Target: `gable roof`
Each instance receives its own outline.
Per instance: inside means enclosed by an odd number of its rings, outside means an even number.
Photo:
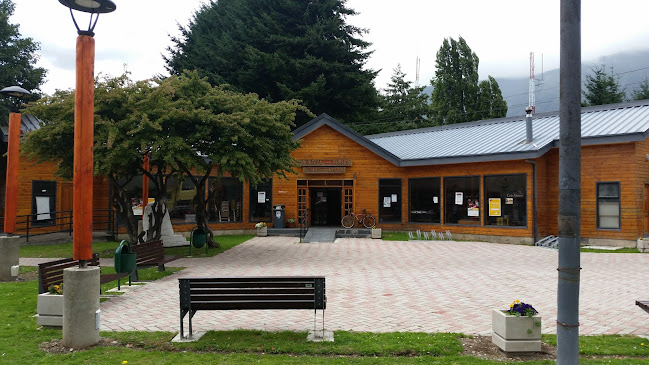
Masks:
[[[344,125],[325,113],[324,113],[295,130],[293,139],[298,140],[302,138],[324,125],[325,125],[335,130],[350,139],[397,166],[399,166],[399,158],[390,152],[355,131]]]
[[[39,119],[31,115],[21,114],[21,135],[39,129],[43,122]],[[2,136],[3,142],[8,143],[8,126],[4,125],[0,125],[0,129],[2,132]]]

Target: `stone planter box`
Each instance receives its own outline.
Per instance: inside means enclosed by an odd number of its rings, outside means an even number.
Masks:
[[[373,228],[371,231],[371,238],[374,239],[381,239],[382,237],[382,229],[380,228]]]
[[[637,247],[638,251],[642,253],[649,252],[649,239],[638,238],[637,243]]]
[[[269,227],[260,227],[262,228],[257,228],[257,236],[259,237],[263,237],[267,236],[267,228]]]
[[[63,325],[63,313],[64,295],[53,295],[49,293],[38,294],[37,303],[37,324],[39,325],[61,329]]]
[[[492,342],[505,352],[536,352],[541,351],[541,316],[537,314],[531,317],[522,316],[518,317],[506,314],[504,310],[492,309]]]

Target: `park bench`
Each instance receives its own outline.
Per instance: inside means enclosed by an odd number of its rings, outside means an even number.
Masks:
[[[649,313],[649,300],[637,300],[636,303],[639,307],[648,313]]]
[[[326,307],[325,277],[231,277],[229,278],[179,278],[180,296],[180,338],[185,340],[183,320],[185,315],[189,314],[189,338],[193,336],[192,325],[192,318],[197,310],[251,310],[258,309],[262,310],[305,309],[314,309],[314,334],[315,332],[315,318],[318,309],[322,309],[323,319],[323,335],[324,333],[324,311]]]
[[[64,268],[79,267],[79,260],[75,260],[71,258],[62,259],[38,264],[39,293],[46,293],[51,285],[59,285],[63,283]],[[100,284],[104,284],[110,282],[126,277],[129,273],[114,273],[112,274],[100,274]],[[99,266],[99,261],[98,254],[92,254],[92,259],[87,261],[87,266]]]
[[[165,269],[164,264],[182,257],[184,256],[165,256],[164,252],[164,248],[162,240],[156,240],[134,245],[131,246],[131,250],[136,254],[136,268],[131,280],[138,281],[137,269],[157,266],[159,271],[164,271]]]

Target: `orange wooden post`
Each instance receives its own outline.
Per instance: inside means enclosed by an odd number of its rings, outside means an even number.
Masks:
[[[94,69],[95,41],[93,37],[80,34],[77,38],[76,51],[76,81],[75,104],[74,143],[73,201],[73,259],[78,260],[90,260],[92,255],[93,181],[94,109]]]
[[[146,174],[142,174],[142,207],[144,213],[144,209],[148,203],[149,178]],[[149,156],[147,153],[143,158],[143,168],[145,171],[149,171],[150,167],[150,163]]]
[[[9,118],[8,145],[5,196],[4,221],[4,233],[14,233],[16,229],[17,199],[18,187],[19,150],[21,126],[21,114],[17,113],[10,113]]]

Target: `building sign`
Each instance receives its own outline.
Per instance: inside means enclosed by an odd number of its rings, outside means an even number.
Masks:
[[[501,216],[501,199],[499,198],[489,198],[489,216]]]
[[[303,167],[303,173],[306,174],[340,174],[345,173],[346,169],[346,167],[341,167],[337,166],[333,167],[321,166],[307,166]]]
[[[319,166],[323,167],[328,166],[352,166],[352,161],[349,159],[308,159],[306,160],[299,160],[300,166]]]

